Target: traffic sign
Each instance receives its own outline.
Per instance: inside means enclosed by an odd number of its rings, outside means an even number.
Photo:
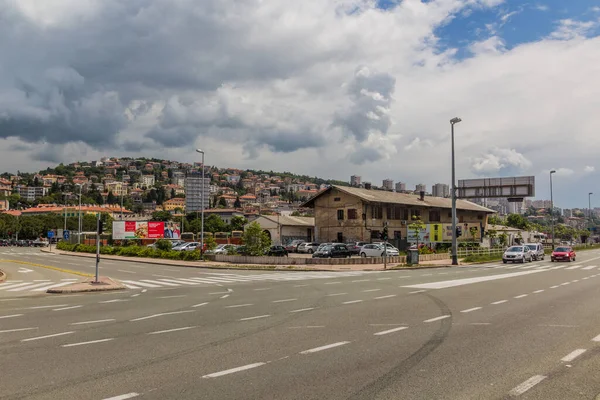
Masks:
[[[53,238],[54,236],[54,232],[52,231],[48,231],[47,236],[49,238]]]
[[[70,236],[70,231],[66,230],[64,230],[63,233],[63,239],[68,240]]]

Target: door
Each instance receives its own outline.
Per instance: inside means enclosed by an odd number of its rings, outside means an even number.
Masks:
[[[338,243],[343,243],[343,234],[342,232],[338,232],[337,235],[337,239]]]

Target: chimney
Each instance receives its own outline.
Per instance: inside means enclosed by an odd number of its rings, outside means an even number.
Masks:
[[[425,193],[425,191],[420,191],[420,200],[423,201],[424,201]]]
[[[365,188],[365,189],[370,190],[371,190],[371,183],[368,183],[368,182],[364,184]]]

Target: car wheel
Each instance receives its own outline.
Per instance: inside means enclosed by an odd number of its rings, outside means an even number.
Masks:
[[[576,258],[574,256],[573,261],[576,261]]]
[[[314,253],[314,250],[313,249],[309,249],[308,252],[310,254]]]
[[[363,258],[366,258],[366,253],[363,252],[359,255]]]
[[[520,261],[520,263],[524,263],[525,261],[525,257],[523,257]]]
[[[503,264],[507,264],[507,261],[505,260],[503,260]]]

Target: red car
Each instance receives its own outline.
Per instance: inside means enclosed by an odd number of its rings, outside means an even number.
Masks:
[[[570,262],[576,260],[576,254],[574,250],[570,247],[558,247],[552,252],[551,256],[551,260],[552,262],[557,261],[566,261]]]

